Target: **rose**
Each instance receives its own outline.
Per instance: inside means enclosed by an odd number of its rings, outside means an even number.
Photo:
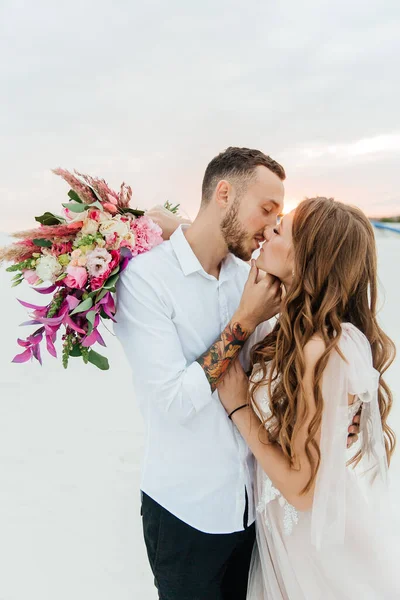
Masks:
[[[84,218],[83,226],[81,230],[81,233],[83,236],[88,235],[94,235],[97,233],[99,225],[97,221],[90,218],[86,218],[85,220]]]
[[[62,271],[62,267],[59,263],[56,257],[52,256],[51,254],[47,254],[42,256],[36,266],[36,276],[43,281],[49,281],[54,283],[56,278]]]
[[[122,247],[134,248],[136,244],[136,237],[135,232],[131,231],[126,235],[125,235],[120,245]]]
[[[117,233],[118,236],[123,238],[128,234],[130,230],[129,223],[124,222],[117,218],[111,219],[100,224],[99,231],[104,237]]]
[[[88,218],[96,221],[100,221],[100,211],[98,210],[89,210],[88,213]]]
[[[67,286],[73,288],[79,288],[79,289],[83,288],[86,282],[88,277],[86,269],[83,267],[68,265],[67,270],[66,268],[67,276],[63,279],[63,283]]]
[[[114,249],[118,248],[119,244],[119,240],[118,235],[115,231],[112,235],[107,235],[105,239],[106,247],[108,249]]]

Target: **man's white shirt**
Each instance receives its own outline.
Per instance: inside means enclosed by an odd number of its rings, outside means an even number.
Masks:
[[[120,278],[117,291],[117,323],[113,326],[132,368],[135,395],[144,418],[146,435],[141,489],[171,513],[194,528],[207,533],[230,533],[244,529],[245,488],[248,496],[248,525],[254,521],[253,476],[253,458],[246,444],[227,415],[219,400],[217,391],[212,393],[207,377],[197,360],[219,337],[238,307],[249,271],[246,263],[229,254],[222,263],[219,280],[205,272],[186,239],[184,232],[185,226],[180,226],[167,242],[132,260]],[[250,348],[270,331],[269,323],[263,323],[252,335],[242,351],[242,364],[248,369]]]

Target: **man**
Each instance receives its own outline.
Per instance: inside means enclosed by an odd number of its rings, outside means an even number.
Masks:
[[[280,301],[280,283],[269,276],[258,281],[255,266],[250,273],[246,262],[264,239],[263,232],[267,225],[274,225],[283,207],[285,171],[278,163],[258,150],[229,148],[210,161],[204,176],[200,211],[192,225],[181,225],[166,242],[149,252],[132,260],[120,279],[117,296],[118,312],[115,331],[123,346],[132,368],[135,391],[146,425],[146,442],[141,489],[143,526],[149,560],[161,600],[245,600],[250,559],[254,542],[253,459],[246,445],[228,418],[217,397],[216,386],[240,351],[245,368],[249,367],[249,349],[270,330],[266,322],[278,312]]]

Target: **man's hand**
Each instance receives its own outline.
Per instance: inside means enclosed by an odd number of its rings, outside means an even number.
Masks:
[[[349,448],[355,443],[358,441],[358,437],[360,432],[360,425],[361,411],[361,407],[360,409],[353,419],[352,424],[348,429],[347,448]]]
[[[161,205],[157,205],[146,212],[146,216],[150,217],[151,219],[161,227],[163,234],[163,240],[169,240],[171,236],[174,232],[181,224],[186,223],[190,224],[192,222],[190,220],[182,218],[174,214],[170,211]]]
[[[279,313],[281,302],[281,282],[276,278],[268,274],[260,278],[258,269],[255,265],[255,261],[252,260],[250,273],[244,289],[240,304],[233,319],[238,322],[245,328],[252,331],[261,323],[270,319]]]

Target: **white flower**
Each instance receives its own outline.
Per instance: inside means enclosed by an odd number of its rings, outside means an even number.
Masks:
[[[100,223],[109,222],[110,220],[110,215],[103,211],[100,211],[99,216],[99,221]]]
[[[35,270],[38,277],[43,281],[49,281],[53,283],[59,274],[60,275],[63,269],[59,263],[56,257],[52,255],[46,255],[41,257],[39,262],[37,265]]]
[[[125,222],[121,221],[117,218],[113,218],[100,224],[99,231],[104,237],[117,233],[118,237],[124,238],[130,231],[129,222]]]
[[[72,211],[65,207],[62,211],[63,216],[66,218],[69,223],[80,221],[83,221],[87,216],[88,212],[87,210],[82,212],[83,213],[76,213]]]
[[[107,270],[109,262],[111,261],[111,254],[104,248],[96,248],[96,249],[88,253],[86,257],[86,267],[88,271],[90,276],[95,277],[101,276]]]
[[[93,219],[87,218],[83,220],[83,227],[82,225],[81,233],[83,236],[88,235],[94,235],[98,232],[99,223]]]

